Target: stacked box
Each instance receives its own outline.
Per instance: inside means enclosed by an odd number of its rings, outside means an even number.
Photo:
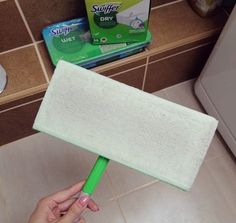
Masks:
[[[96,66],[125,57],[144,50],[145,47],[149,44],[151,40],[151,35],[149,31],[147,34],[145,40],[140,42],[134,43],[125,43],[102,45],[96,45],[92,44],[88,21],[86,18],[80,18],[58,23],[44,28],[42,33],[53,64],[56,65],[60,59],[82,66],[86,68],[90,68]]]
[[[92,38],[94,44],[120,43],[125,42],[140,42],[145,41],[147,35],[148,29],[148,23],[150,8],[150,0],[122,0],[118,1],[96,0],[85,0],[88,18],[91,32]]]

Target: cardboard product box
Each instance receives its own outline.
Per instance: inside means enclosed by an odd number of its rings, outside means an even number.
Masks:
[[[145,41],[148,29],[148,23],[150,11],[150,0],[122,0],[118,1],[96,0],[85,0],[87,12],[93,43],[94,44],[106,44],[113,43],[132,42],[136,42]]]
[[[150,43],[151,39],[151,34],[152,33],[148,32],[145,40],[141,42],[129,43],[123,43],[96,45],[92,44],[90,32],[88,23],[87,18],[79,18],[71,20],[62,22],[51,25],[43,29],[42,34],[53,64],[56,65],[60,59],[88,68],[104,64],[108,62],[112,61],[129,56],[144,50],[146,46]]]

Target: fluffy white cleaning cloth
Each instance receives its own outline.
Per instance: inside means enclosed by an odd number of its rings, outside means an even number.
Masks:
[[[59,138],[83,148],[148,174],[185,190],[189,190],[196,176],[213,136],[217,126],[217,121],[212,117],[168,101],[113,80],[75,65],[63,61],[59,61],[38,113],[33,127],[38,130]]]

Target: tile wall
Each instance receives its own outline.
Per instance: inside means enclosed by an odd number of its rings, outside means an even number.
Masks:
[[[1,134],[0,145],[4,144],[34,133],[31,129],[33,120],[45,91],[52,76],[54,68],[51,63],[41,35],[42,28],[53,23],[85,15],[86,14],[83,0],[43,0],[39,1],[33,0],[0,0],[0,63],[5,69],[8,75],[8,84],[4,92],[0,96],[0,130]],[[150,30],[153,36],[152,42],[148,48],[143,52],[136,55],[95,68],[93,70],[106,76],[148,92],[153,92],[189,79],[198,76],[208,57],[228,17],[228,11],[221,9],[218,14],[211,17],[203,19],[193,12],[186,1],[182,0],[173,1],[171,0],[153,0],[150,18]]]

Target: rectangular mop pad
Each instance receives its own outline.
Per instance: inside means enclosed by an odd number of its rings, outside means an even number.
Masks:
[[[169,183],[185,190],[189,190],[196,176],[213,136],[217,126],[217,121],[212,117],[168,101],[100,75],[75,65],[63,61],[59,61],[38,113],[33,127],[38,130],[59,138],[83,148],[155,177],[165,182]]]

